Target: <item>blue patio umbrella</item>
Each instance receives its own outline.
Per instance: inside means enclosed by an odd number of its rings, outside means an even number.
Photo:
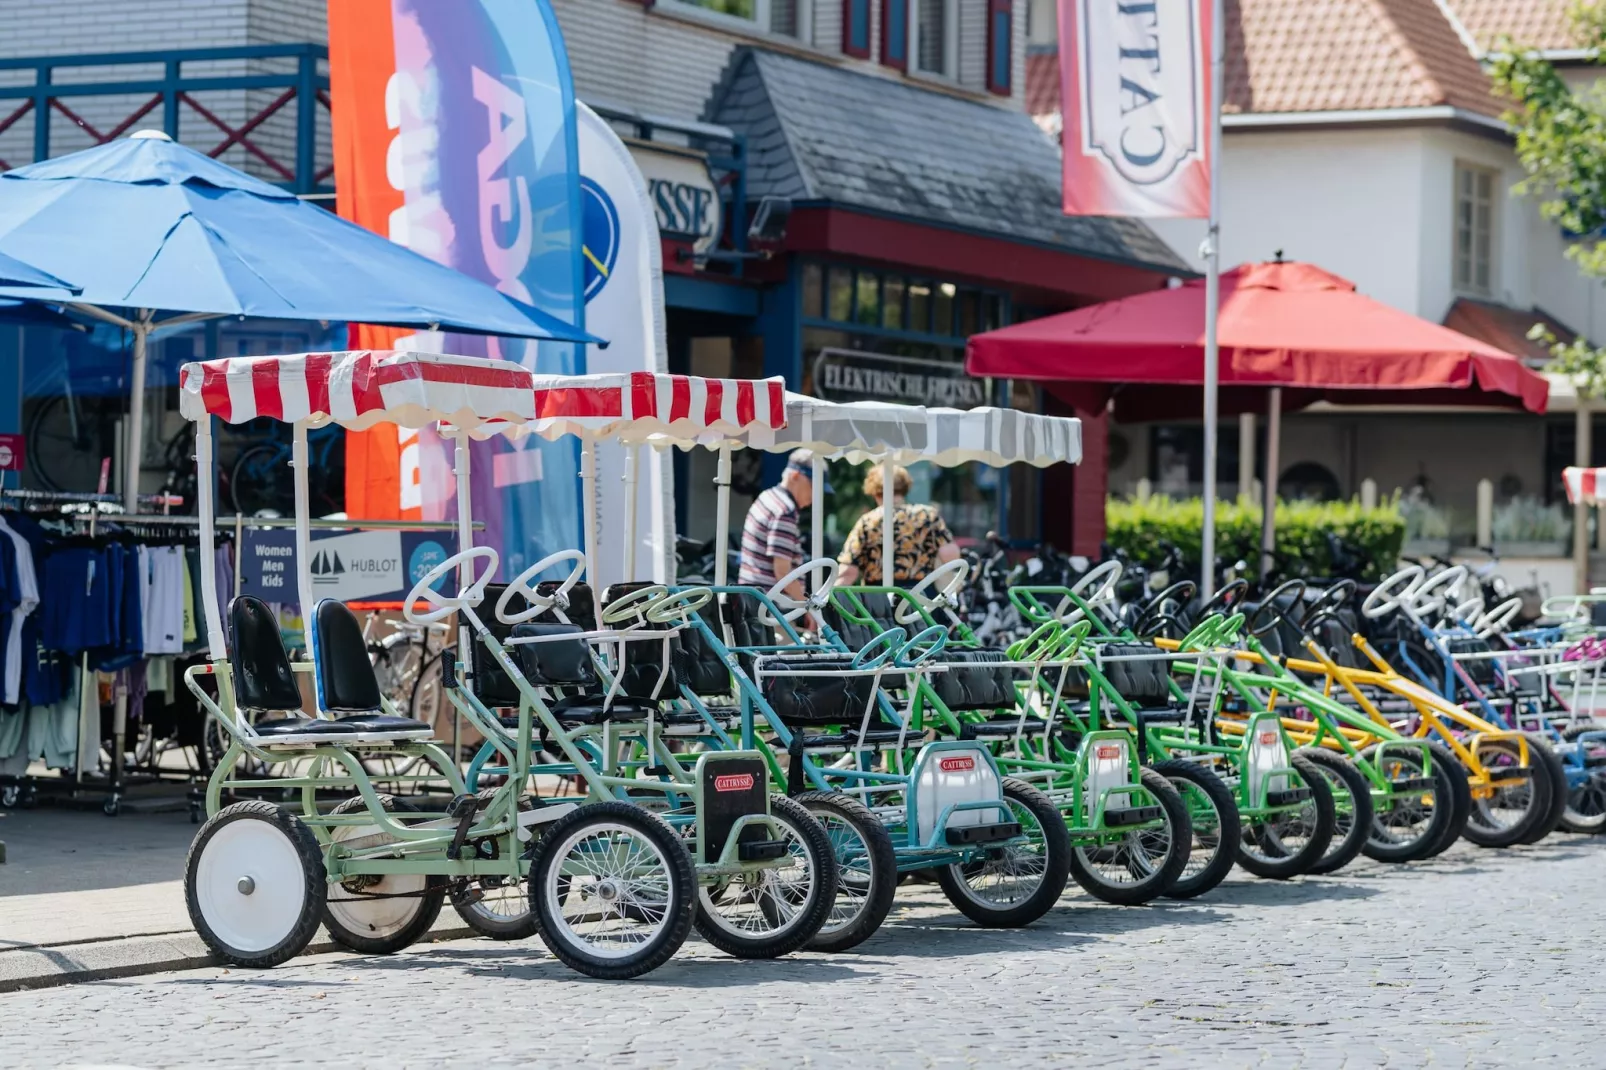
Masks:
[[[144,132],[91,149],[0,173],[0,251],[77,285],[77,290],[0,286],[0,297],[52,302],[131,330],[133,340],[132,403],[125,494],[131,512],[136,504],[147,346],[149,334],[159,326],[229,315],[304,320],[332,320],[556,341],[600,341],[545,312],[167,138],[158,132]]]
[[[0,253],[0,286],[12,287],[43,288],[75,294],[80,292],[79,288],[16,258]]]

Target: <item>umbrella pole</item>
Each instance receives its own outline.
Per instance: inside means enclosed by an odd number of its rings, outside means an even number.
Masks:
[[[313,622],[314,609],[311,573],[312,561],[310,546],[310,503],[308,465],[307,423],[303,420],[293,423],[292,464],[295,517],[295,535],[297,592],[303,627],[303,640],[309,659],[316,659]]]
[[[125,463],[124,503],[127,514],[136,514],[138,510],[139,486],[144,428],[144,399],[147,377],[147,362],[148,337],[153,327],[153,313],[149,310],[140,310],[130,326],[133,333],[130,412]]]
[[[1211,0],[1209,176],[1209,217],[1205,247],[1207,261],[1203,407],[1204,466],[1203,470],[1200,597],[1208,600],[1214,593],[1216,548],[1215,529],[1217,486],[1216,474],[1219,365],[1218,327],[1220,292],[1220,159],[1222,151],[1221,107],[1224,90],[1225,35],[1224,30],[1224,3],[1220,0]]]
[[[1274,387],[1269,390],[1267,421],[1265,480],[1261,541],[1261,558],[1260,577],[1263,585],[1272,568],[1276,526],[1275,511],[1278,489],[1278,474],[1280,466],[1281,387]]]
[[[727,442],[719,447],[715,482],[717,495],[714,576],[715,586],[720,587],[727,585],[728,575],[727,560],[728,556],[731,473],[731,447]]]
[[[882,586],[891,587],[895,585],[895,505],[894,464],[890,453],[882,462],[883,487],[882,504],[883,511],[882,526]]]

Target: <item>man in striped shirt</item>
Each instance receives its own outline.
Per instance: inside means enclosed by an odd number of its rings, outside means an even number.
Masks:
[[[805,557],[799,518],[800,510],[809,506],[813,500],[812,455],[809,450],[796,450],[789,457],[781,483],[760,493],[747,513],[742,533],[738,584],[768,589],[781,577],[803,563]],[[795,581],[784,592],[799,601],[808,596],[802,581]]]

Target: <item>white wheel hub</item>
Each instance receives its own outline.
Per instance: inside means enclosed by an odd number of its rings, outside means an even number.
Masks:
[[[243,953],[260,953],[276,947],[294,931],[305,905],[306,873],[294,845],[282,830],[267,820],[244,818],[224,824],[207,840],[196,867],[195,894],[200,913],[218,941]]]

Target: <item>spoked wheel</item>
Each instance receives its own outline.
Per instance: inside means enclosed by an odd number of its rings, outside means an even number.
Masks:
[[[771,817],[780,828],[787,852],[775,867],[756,870],[712,885],[700,885],[694,922],[700,934],[722,951],[739,958],[775,958],[800,948],[815,935],[830,915],[839,883],[835,852],[823,826],[799,802],[777,794],[770,799]]]
[[[1334,872],[1351,862],[1364,847],[1373,822],[1373,805],[1370,780],[1343,755],[1320,747],[1302,748],[1298,753],[1313,763],[1325,778],[1334,800],[1334,833],[1327,850],[1309,872],[1320,874]]]
[[[1191,849],[1183,869],[1164,894],[1170,898],[1191,899],[1212,890],[1228,875],[1236,858],[1241,829],[1237,804],[1230,790],[1213,771],[1195,762],[1175,759],[1154,764],[1153,770],[1169,779],[1188,812],[1192,834]]]
[[[368,954],[391,954],[413,944],[428,930],[439,914],[446,892],[446,877],[422,874],[358,874],[329,885],[323,921],[332,939],[341,945]],[[388,842],[377,825],[338,825],[331,830],[331,838],[335,844],[360,838],[375,845]],[[388,814],[417,812],[412,803],[383,794],[378,798]],[[359,795],[335,806],[330,815],[366,813],[366,802]]]
[[[1242,821],[1238,861],[1250,873],[1270,879],[1287,879],[1308,872],[1324,856],[1332,838],[1334,826],[1334,803],[1326,779],[1307,758],[1295,753],[1289,760],[1294,774],[1288,778],[1290,788],[1308,788],[1311,795],[1296,808],[1263,816],[1241,815]]]
[[[292,812],[264,801],[234,803],[218,812],[202,826],[188,853],[185,878],[186,906],[195,929],[213,953],[233,966],[261,968],[279,965],[303,951],[318,928],[326,891],[326,874],[318,841],[310,829]]]
[[[825,922],[806,945],[811,951],[842,952],[864,941],[877,930],[891,910],[899,878],[895,853],[889,831],[862,802],[845,794],[832,792],[807,792],[795,798],[821,823],[834,849],[838,873],[837,897]]]
[[[1486,739],[1479,742],[1475,754],[1496,785],[1483,789],[1487,794],[1474,794],[1468,821],[1463,834],[1468,841],[1483,847],[1508,847],[1519,843],[1549,816],[1553,795],[1551,771],[1541,755],[1534,753],[1539,748],[1530,741],[1530,760],[1525,768],[1518,742],[1510,739]]]
[[[1166,774],[1150,769],[1141,770],[1141,782],[1149,797],[1134,796],[1134,805],[1149,805],[1149,799],[1162,810],[1162,823],[1158,828],[1131,829],[1118,842],[1073,845],[1069,869],[1079,886],[1097,898],[1116,905],[1135,905],[1151,901],[1171,889],[1189,862],[1193,835],[1187,807]]]
[[[1381,862],[1405,862],[1426,859],[1444,851],[1458,838],[1465,823],[1467,793],[1465,772],[1451,754],[1438,745],[1428,745],[1429,761],[1425,769],[1420,747],[1374,744],[1360,753],[1390,783],[1432,777],[1432,787],[1374,801],[1373,821],[1363,851],[1368,857]]]
[[[1022,824],[1023,841],[986,848],[973,861],[937,867],[933,870],[940,886],[951,903],[975,923],[990,927],[1013,927],[1027,925],[1051,909],[1063,891],[1069,874],[1071,841],[1062,816],[1046,794],[1020,780],[1004,778],[1002,792],[1011,812],[1011,819]]]
[[[488,875],[479,877],[462,878],[452,882],[449,888],[448,897],[453,909],[466,924],[478,934],[494,940],[505,941],[524,939],[536,933],[536,923],[531,911],[527,883],[521,878],[499,875]],[[484,805],[495,796],[496,789],[488,789],[479,793]],[[533,806],[527,797],[521,797],[518,804],[521,811],[528,811]],[[534,849],[533,843],[524,851],[524,857],[529,859]],[[535,831],[538,836],[543,829],[536,825]]]
[[[1606,832],[1606,766],[1586,767],[1586,776],[1575,785],[1569,784],[1566,804],[1560,826],[1570,832],[1582,834],[1598,834]],[[1563,733],[1564,740],[1579,744],[1581,751],[1574,760],[1580,762],[1588,760],[1591,751],[1606,751],[1606,740],[1579,742],[1581,737],[1593,733],[1606,733],[1606,725],[1588,722],[1569,726]]]
[[[623,801],[582,805],[551,824],[537,846],[531,867],[529,884],[532,907],[543,942],[556,957],[577,971],[602,979],[625,979],[645,974],[666,962],[684,942],[692,925],[696,885],[691,856],[672,828],[661,818]]]
[[[1526,844],[1537,843],[1559,827],[1566,812],[1568,797],[1568,784],[1566,768],[1548,738],[1538,733],[1524,733],[1530,745],[1530,754],[1534,765],[1546,768],[1551,784],[1551,804],[1545,817],[1534,825],[1520,842]]]

